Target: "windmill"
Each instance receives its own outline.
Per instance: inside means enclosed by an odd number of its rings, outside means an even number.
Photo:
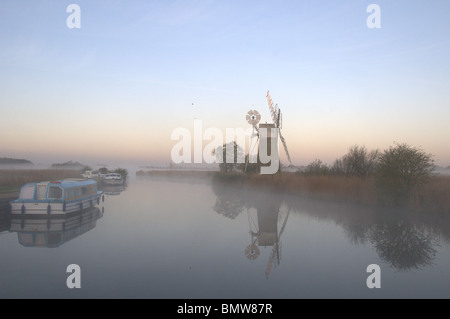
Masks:
[[[283,137],[281,133],[282,125],[282,116],[281,111],[278,106],[278,103],[274,106],[268,90],[267,95],[267,99],[269,106],[270,112],[276,128],[278,129],[278,134],[281,140],[288,159],[290,164],[292,164],[290,156],[288,150],[285,138]]]
[[[260,159],[260,152],[261,146],[260,139],[264,138],[266,140],[267,150],[265,150],[265,154],[270,155],[275,155],[270,153],[272,143],[276,143],[274,149],[278,150],[278,136],[279,136],[284,148],[288,160],[290,164],[292,164],[289,152],[287,146],[285,138],[281,135],[282,123],[282,116],[281,111],[277,104],[274,105],[271,97],[269,91],[267,93],[267,101],[269,106],[269,110],[273,121],[273,123],[258,124],[261,118],[260,114],[254,110],[250,110],[247,114],[246,118],[249,124],[251,124],[253,128],[253,132],[251,136],[250,146],[250,150],[252,150],[252,146],[259,145],[258,150],[258,154],[257,159],[259,163]],[[245,170],[247,170],[247,168],[250,156],[250,151],[249,155],[246,161]],[[271,131],[275,129],[276,134],[272,136]],[[255,136],[257,139],[255,144],[252,143]]]

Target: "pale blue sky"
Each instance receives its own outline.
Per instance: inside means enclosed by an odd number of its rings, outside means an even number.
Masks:
[[[168,163],[174,142],[170,140],[171,131],[178,127],[192,127],[194,118],[202,119],[205,127],[246,127],[245,114],[251,107],[259,110],[265,121],[271,121],[265,97],[269,89],[273,99],[281,107],[284,117],[283,129],[294,164],[304,165],[318,157],[328,163],[342,156],[353,143],[383,150],[397,141],[421,147],[434,155],[438,164],[450,165],[449,131],[450,104],[450,2],[446,0],[422,1],[301,0],[293,1],[52,1],[7,1],[0,2],[0,156],[42,158],[107,160],[114,157],[151,163]],[[66,7],[73,2],[81,7],[81,29],[68,29]],[[381,29],[368,29],[366,7],[373,2],[381,7]]]

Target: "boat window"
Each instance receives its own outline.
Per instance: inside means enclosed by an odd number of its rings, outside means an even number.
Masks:
[[[84,186],[86,187],[82,187],[81,191],[82,189],[82,196],[85,196],[89,194],[89,187],[88,187]]]
[[[69,189],[66,189],[65,192],[65,199],[73,199],[71,198],[75,197],[75,193],[73,188]]]
[[[37,185],[37,189],[36,198],[38,200],[44,200],[46,199],[47,185]]]
[[[33,185],[27,185],[29,186],[25,186],[21,189],[20,198],[21,199],[32,199],[34,198],[34,194],[35,186]]]
[[[81,188],[78,187],[76,188],[71,189],[73,190],[73,196],[76,197],[80,197],[81,195]]]
[[[97,185],[93,185],[92,187],[93,191],[92,190],[93,194],[96,194],[98,192]]]
[[[62,189],[60,187],[54,186],[50,186],[49,189],[48,194],[48,198],[51,199],[61,199],[62,197]]]

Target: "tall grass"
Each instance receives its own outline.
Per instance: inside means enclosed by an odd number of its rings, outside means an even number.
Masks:
[[[297,175],[293,173],[283,173],[272,175],[263,175],[257,174],[235,178],[219,177],[218,179],[226,182],[233,183],[238,187],[246,187],[270,190],[274,192],[280,192],[318,199],[373,205],[381,204],[386,205],[391,203],[380,202],[379,191],[374,177],[364,177],[331,175],[311,176]],[[434,176],[427,183],[420,188],[414,189],[403,204],[412,209],[423,211],[445,212],[450,214],[450,176]]]
[[[216,171],[200,171],[178,170],[157,170],[145,171],[141,170],[136,172],[136,176],[141,176],[162,177],[196,177],[194,178],[201,177],[213,177],[216,173]]]
[[[78,170],[47,169],[12,169],[10,170],[0,170],[0,193],[3,189],[3,192],[14,190],[27,183],[33,182],[37,182],[49,180],[54,180],[68,178],[77,178],[81,176]]]
[[[376,199],[375,192],[375,183],[373,178],[366,178],[328,175],[314,176],[300,176],[293,173],[282,173],[271,176],[269,175],[253,175],[243,181],[243,185],[253,187],[268,189],[281,192],[300,195],[313,198],[318,198],[341,201],[346,201],[370,203],[375,203]]]
[[[429,182],[419,189],[415,189],[410,199],[410,204],[415,207],[426,208],[430,209],[436,212],[446,212],[450,213],[450,176],[439,176],[433,176]]]

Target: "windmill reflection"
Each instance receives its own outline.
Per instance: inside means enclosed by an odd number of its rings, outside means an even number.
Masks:
[[[244,192],[240,189],[226,186],[220,183],[213,183],[213,189],[217,197],[213,209],[217,213],[231,219],[234,219],[246,210],[249,226],[249,231],[251,239],[250,244],[246,247],[244,252],[246,257],[250,260],[256,260],[260,255],[260,247],[272,247],[267,264],[265,272],[267,279],[272,268],[280,264],[281,258],[281,237],[285,229],[290,212],[290,208],[286,213],[281,209],[282,205],[282,200],[280,196],[275,196],[271,193],[246,191]]]
[[[284,231],[290,213],[290,209],[282,219],[281,227],[278,230],[278,222],[281,218],[280,205],[268,203],[267,205],[255,205],[256,213],[256,222],[249,210],[247,208],[247,213],[251,238],[251,243],[246,247],[245,252],[246,257],[251,260],[258,258],[260,251],[259,247],[273,247],[269,257],[265,272],[266,278],[268,278],[272,267],[279,265],[281,260],[281,236]]]
[[[265,272],[267,278],[272,268],[280,264],[281,258],[281,239],[287,223],[291,209],[322,219],[331,220],[342,227],[346,235],[353,244],[371,247],[375,250],[380,259],[398,271],[406,271],[416,269],[422,269],[433,264],[437,254],[439,245],[443,240],[450,242],[450,225],[448,216],[435,216],[431,214],[417,214],[413,212],[400,210],[395,208],[389,209],[385,207],[369,207],[323,202],[310,201],[268,192],[256,191],[214,182],[213,189],[217,197],[216,202],[213,208],[216,212],[231,219],[235,219],[242,213],[246,212],[248,221],[250,240],[244,251],[246,257],[250,260],[261,258],[261,247],[272,247]]]
[[[9,232],[17,232],[19,242],[22,246],[29,247],[42,247],[53,248],[58,247],[71,240],[95,228],[97,220],[103,216],[104,212],[104,206],[101,211],[98,207],[94,207],[79,212],[61,216],[62,217],[38,217],[31,215],[23,216],[19,215],[11,217]]]

